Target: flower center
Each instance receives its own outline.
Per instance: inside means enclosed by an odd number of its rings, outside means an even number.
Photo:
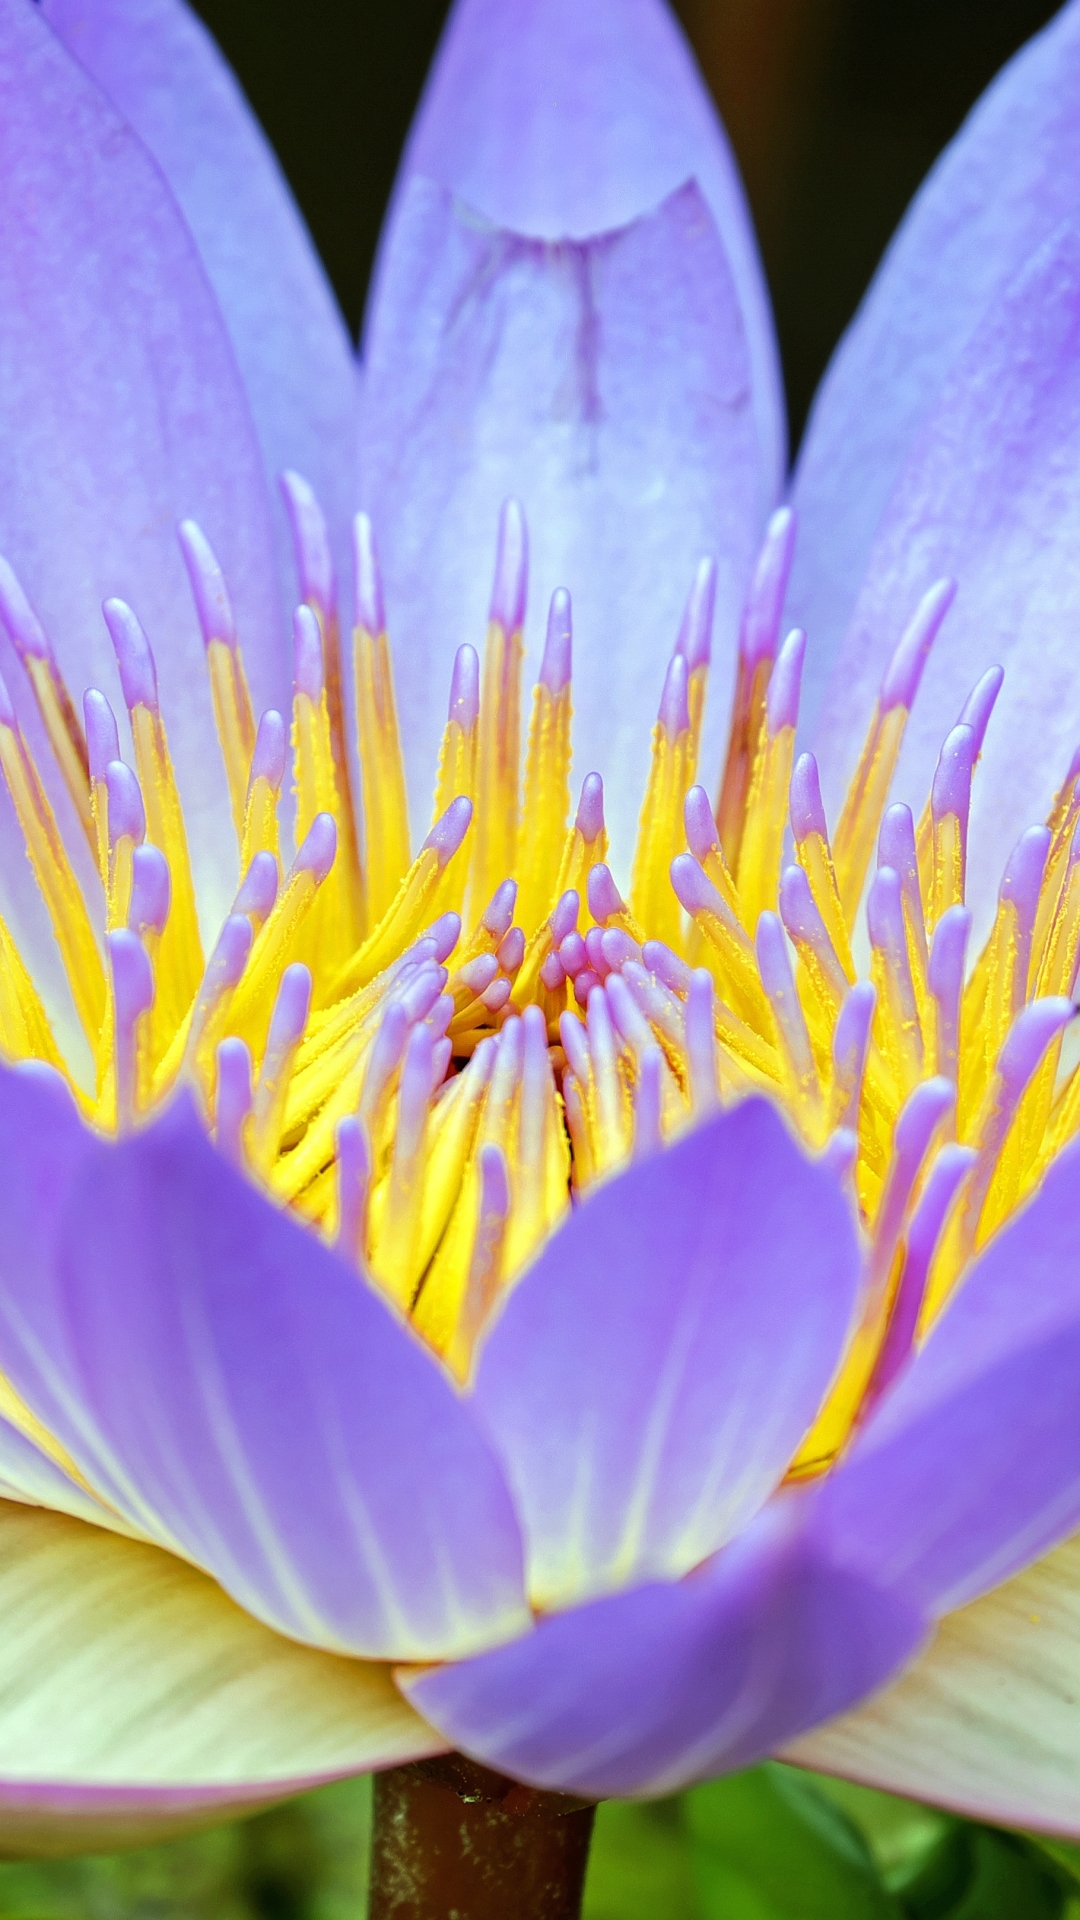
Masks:
[[[101,878],[105,951],[9,696],[0,685],[0,759],[95,1064],[93,1090],[78,1086],[10,932],[0,921],[0,1049],[9,1060],[42,1060],[64,1076],[88,1124],[109,1134],[141,1126],[182,1083],[193,1089],[221,1149],[380,1286],[461,1379],[492,1304],[561,1221],[573,1197],[725,1105],[757,1090],[782,1104],[806,1146],[850,1179],[867,1239],[862,1317],[840,1375],[791,1471],[817,1472],[903,1360],[976,1251],[1030,1192],[1080,1121],[1080,1070],[1063,1077],[1059,1058],[1080,949],[1080,804],[1073,765],[1046,826],[1027,831],[1008,862],[990,940],[966,981],[965,861],[970,783],[1002,675],[984,675],[947,739],[921,820],[887,798],[925,658],[952,596],[943,584],[925,596],[888,668],[858,769],[830,837],[812,755],[793,760],[804,636],[777,643],[794,530],[787,512],[772,521],[744,619],[727,760],[716,810],[695,777],[708,671],[714,568],[701,566],[663,688],[627,900],[607,867],[602,781],[590,772],[571,816],[571,637],[569,597],[556,593],[520,771],[526,545],[520,509],[504,508],[485,661],[466,645],[455,659],[430,832],[414,860],[379,574],[367,520],[357,519],[357,615],[352,649],[361,808],[354,813],[340,643],[325,528],[310,492],[293,476],[288,493],[306,599],[296,614],[291,749],[297,855],[282,869],[278,812],[289,749],[283,716],[267,711],[256,726],[224,580],[198,527],[180,532],[202,630],[238,852],[240,890],[207,958],[202,948],[184,821],[149,642],[124,602],[105,604],[132,734],[134,767],[121,760],[116,719],[103,693],[88,692],[81,725],[50,646],[10,569],[0,562],[0,604]],[[871,979],[857,980],[850,939],[865,893]]]

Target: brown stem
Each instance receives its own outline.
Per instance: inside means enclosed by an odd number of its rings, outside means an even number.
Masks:
[[[595,1807],[574,1798],[524,1787],[461,1756],[453,1754],[387,1771],[375,1778],[369,1920],[579,1920]]]

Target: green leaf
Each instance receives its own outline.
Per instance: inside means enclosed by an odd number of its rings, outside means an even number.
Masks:
[[[698,1900],[694,1875],[693,1852],[681,1820],[678,1801],[665,1801],[641,1804],[615,1801],[603,1803],[598,1810],[585,1892],[583,1920],[706,1920],[706,1911]]]
[[[788,1768],[769,1762],[759,1768],[696,1788],[683,1797],[683,1816],[692,1839],[702,1908],[707,1920],[817,1920],[899,1920],[901,1910],[883,1884],[866,1840],[845,1813],[809,1779]]]

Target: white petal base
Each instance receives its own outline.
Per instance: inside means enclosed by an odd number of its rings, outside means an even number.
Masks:
[[[901,1679],[873,1701],[796,1741],[782,1758],[1001,1823],[1080,1838],[1080,1534],[989,1595],[943,1619],[934,1642]]]
[[[447,1744],[402,1700],[385,1665],[350,1660],[293,1644],[251,1619],[205,1575],[154,1547],[127,1540],[63,1515],[0,1501],[0,1855],[62,1854],[138,1845],[269,1802],[325,1780],[442,1751]]]

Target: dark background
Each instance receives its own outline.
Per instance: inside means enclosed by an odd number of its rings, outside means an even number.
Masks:
[[[736,147],[755,217],[775,306],[795,440],[821,372],[909,198],[939,151],[1002,62],[1057,10],[1055,0],[678,0],[677,8]],[[441,0],[199,0],[198,9],[228,55],[283,163],[355,334],[378,230],[399,151],[447,8]]]

